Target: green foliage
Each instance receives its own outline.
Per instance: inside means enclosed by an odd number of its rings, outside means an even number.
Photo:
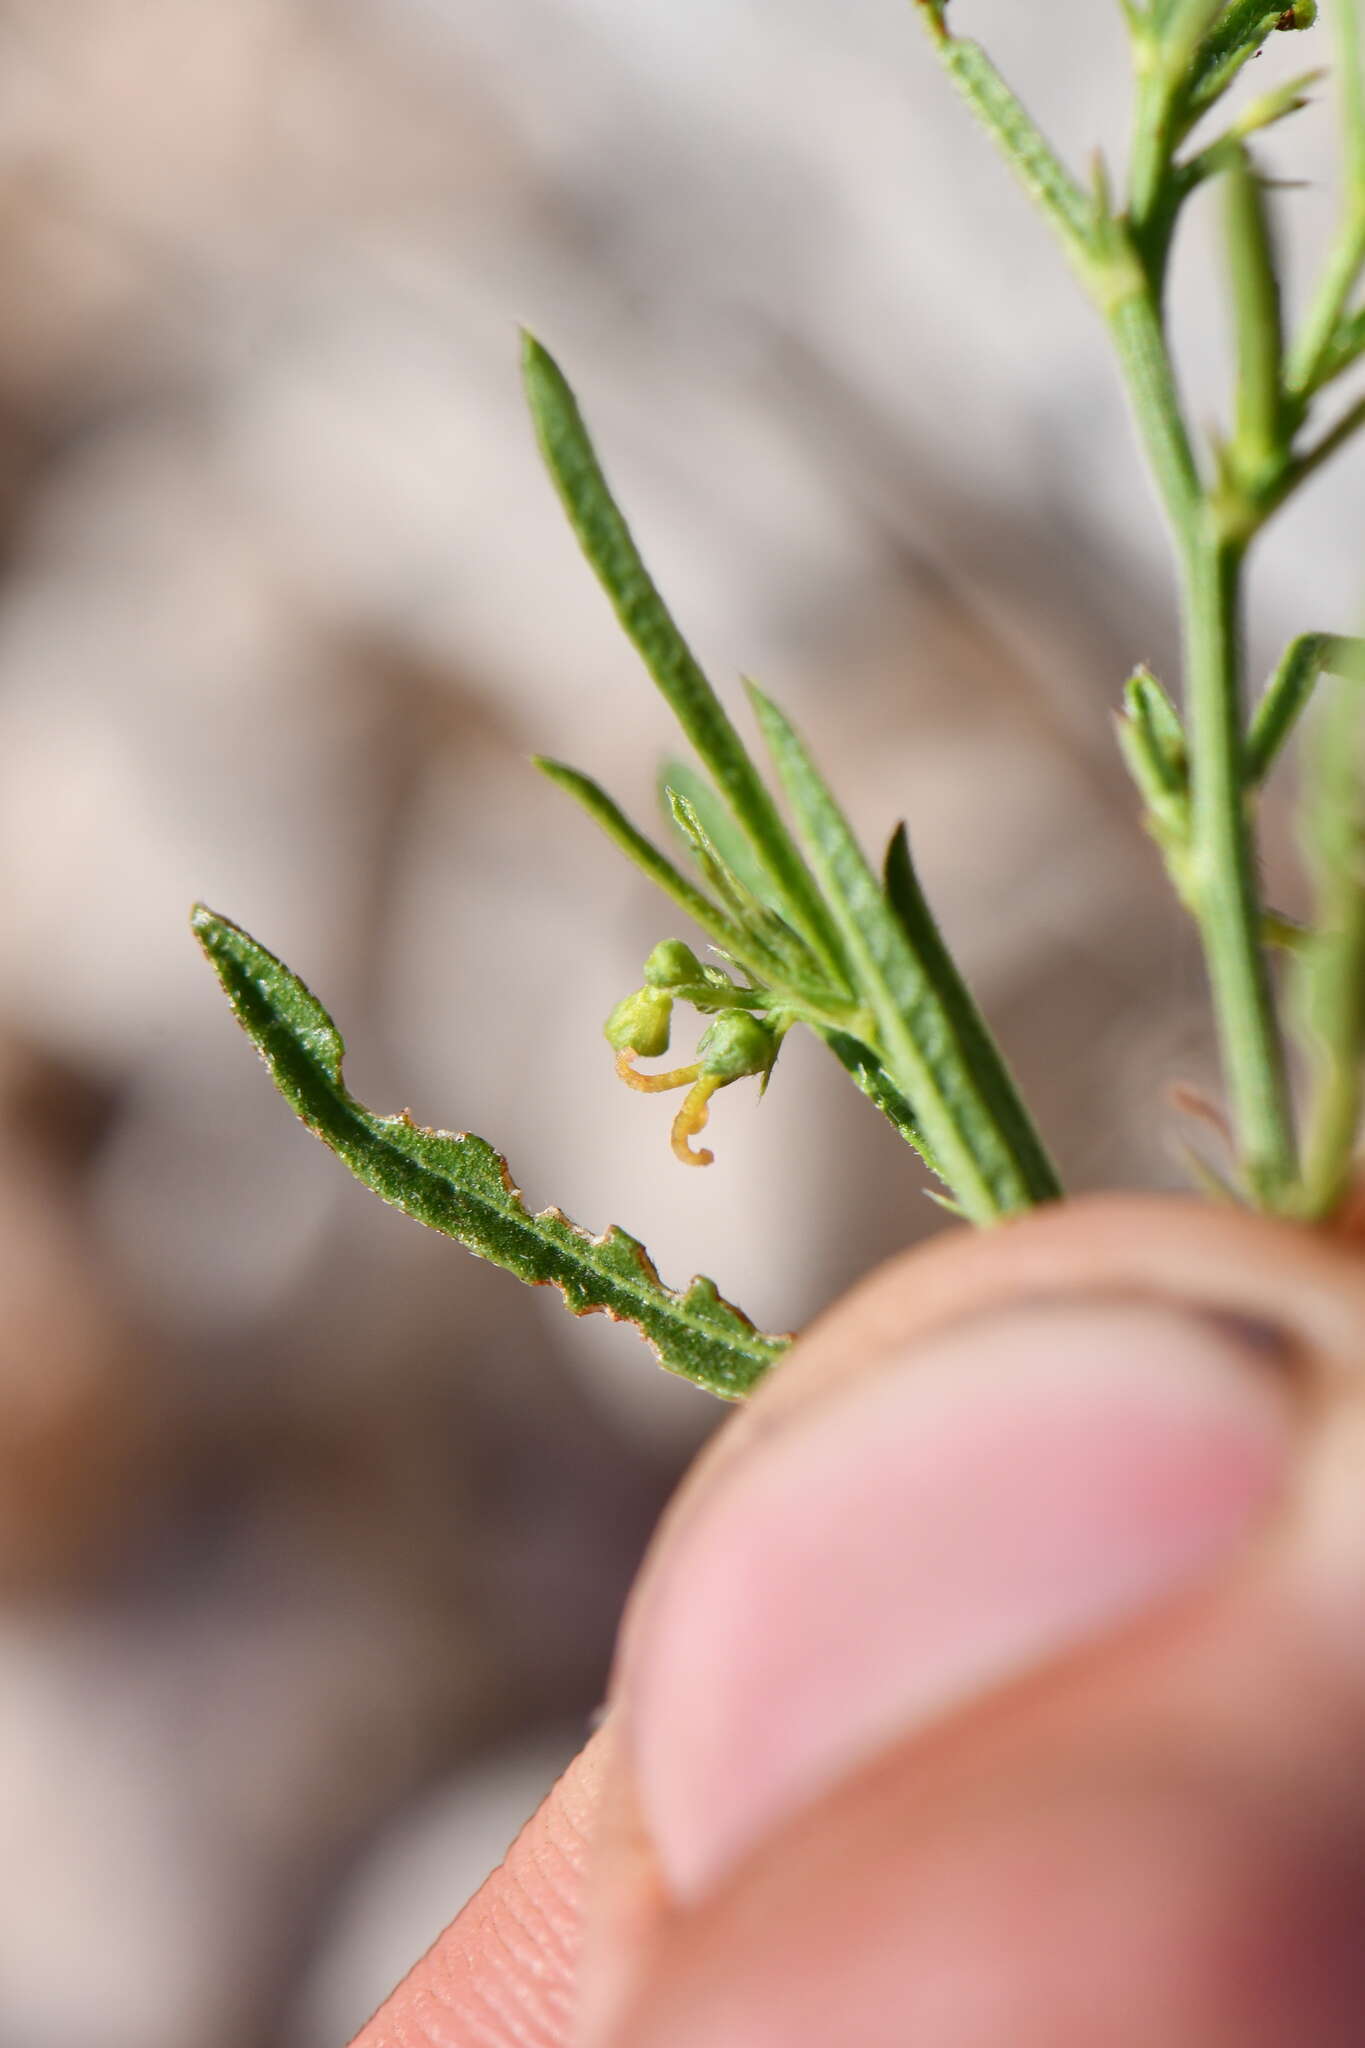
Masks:
[[[342,1081],[343,1040],[325,1009],[296,976],[240,928],[198,905],[192,927],[224,989],[236,1017],[265,1060],[278,1089],[301,1120],[340,1157],[354,1175],[385,1201],[533,1285],[555,1285],[573,1314],[601,1313],[636,1325],[664,1366],[729,1399],[744,1396],[782,1353],[789,1339],[760,1332],[703,1277],[679,1293],[664,1286],[640,1243],[616,1226],[595,1238],[553,1208],[529,1213],[502,1157],[479,1136],[421,1128],[406,1114],[378,1117],[351,1098]]]
[[[527,396],[542,455],[584,551],[649,672],[727,802],[758,863],[771,882],[779,908],[802,938],[836,990],[844,981],[842,963],[825,908],[767,790],[732,723],[656,589],[603,475],[573,394],[557,364],[533,336],[525,336],[523,366]]]
[[[1327,673],[1359,683],[1365,680],[1365,640],[1326,633],[1306,633],[1291,642],[1254,711],[1247,736],[1245,754],[1245,774],[1248,787],[1254,789],[1265,779],[1305,708],[1321,675]]]
[[[1150,681],[1129,686],[1120,736],[1155,838],[1203,940],[1236,1133],[1241,1191],[1260,1205],[1297,1211],[1304,1201],[1286,1050],[1265,945],[1280,924],[1261,902],[1250,793],[1263,778],[1323,665],[1323,635],[1298,643],[1248,729],[1242,708],[1241,619],[1246,548],[1288,498],[1365,423],[1363,402],[1323,429],[1315,425],[1319,395],[1365,348],[1365,321],[1353,302],[1365,263],[1365,112],[1356,0],[1332,0],[1346,177],[1341,220],[1316,290],[1296,326],[1286,320],[1274,227],[1277,203],[1251,150],[1256,133],[1306,104],[1303,76],[1260,97],[1199,146],[1185,151],[1196,124],[1219,115],[1229,90],[1270,35],[1312,28],[1317,6],[1266,7],[1247,0],[1126,0],[1135,82],[1133,136],[1125,191],[1115,197],[1106,173],[1095,181],[1089,222],[1049,201],[1043,205],[1109,328],[1148,462],[1171,532],[1183,605],[1185,717],[1172,720]],[[1225,180],[1229,292],[1236,356],[1228,433],[1200,450],[1179,389],[1167,331],[1166,282],[1172,238],[1191,192],[1213,175]],[[1024,117],[996,105],[976,110],[1024,184],[1036,188],[1037,144],[1021,140]],[[966,57],[937,7],[926,18],[935,49],[956,78]]]
[[[1277,227],[1284,202],[1262,172],[1258,137],[1305,107],[1316,70],[1235,103],[1234,88],[1269,37],[1313,27],[1316,0],[1121,0],[1134,76],[1132,142],[1121,180],[1098,152],[1084,181],[1065,164],[980,45],[953,32],[947,0],[914,0],[939,62],[1051,228],[1108,332],[1171,540],[1182,610],[1183,676],[1178,700],[1141,664],[1125,685],[1117,732],[1153,838],[1203,942],[1235,1136],[1235,1191],[1205,1166],[1197,1170],[1217,1192],[1304,1217],[1330,1214],[1354,1171],[1365,1065],[1365,751],[1359,703],[1365,641],[1319,630],[1294,639],[1250,716],[1243,708],[1242,617],[1247,548],[1290,497],[1365,424],[1365,398],[1322,418],[1322,396],[1365,355],[1365,95],[1356,0],[1330,0],[1344,167],[1341,214],[1316,287],[1297,318],[1287,303]],[[927,903],[900,826],[879,877],[802,740],[774,702],[749,688],[778,781],[770,787],[660,594],[610,488],[567,378],[529,335],[522,367],[541,454],[587,559],[696,758],[667,763],[660,779],[666,828],[683,865],[646,837],[589,776],[555,761],[538,762],[707,940],[719,966],[681,939],[662,939],[605,1026],[623,1080],[642,1092],[687,1091],[673,1122],[674,1155],[691,1166],[712,1159],[691,1146],[718,1089],[755,1079],[765,1088],[786,1033],[808,1028],[946,1186],[945,1204],[981,1225],[1060,1195],[1059,1179]],[[636,1322],[667,1365],[728,1396],[744,1392],[783,1350],[698,1280],[681,1296],[663,1287],[639,1244],[618,1229],[592,1239],[552,1209],[531,1217],[496,1154],[483,1141],[371,1115],[345,1092],[336,1028],[301,983],[236,927],[199,910],[195,926],[237,1013],[296,1112],[383,1198],[530,1281],[558,1285],[576,1313],[598,1310]],[[1233,358],[1223,427],[1204,435],[1190,418],[1172,361],[1167,306],[1170,252],[1191,194],[1221,181]],[[1309,763],[1303,848],[1317,903],[1311,927],[1297,927],[1262,901],[1256,843],[1257,796],[1324,673],[1339,679]],[[691,1062],[665,1074],[634,1067],[668,1050],[680,1005],[707,1019]],[[1300,1130],[1281,1012],[1301,1038],[1312,1092]],[[1287,1006],[1270,964],[1270,948],[1292,961]]]
[[[1059,1194],[1059,1183],[975,1007],[932,925],[932,967],[927,971],[804,750],[776,708],[751,687],[751,695],[805,840],[804,851],[786,828],[774,798],[660,596],[606,481],[575,396],[548,353],[528,336],[524,359],[529,400],[543,452],[582,546],[655,681],[709,770],[709,778],[688,765],[669,769],[663,792],[672,822],[707,886],[701,908],[668,878],[664,884],[750,979],[744,997],[782,1029],[801,1021],[817,1031],[868,1096],[944,1178],[964,1213],[984,1223]],[[662,856],[642,842],[595,784],[556,766],[549,769],[656,881]],[[888,992],[887,974],[894,971],[900,999]]]
[[[910,877],[908,855],[897,873],[906,893],[893,903],[863,856],[852,831],[794,730],[775,705],[750,686],[759,721],[839,926],[861,992],[872,1014],[872,1037],[891,1081],[914,1106],[917,1121],[959,1205],[974,1220],[987,1222],[1055,1196],[1060,1188],[1015,1094],[1012,1084]]]

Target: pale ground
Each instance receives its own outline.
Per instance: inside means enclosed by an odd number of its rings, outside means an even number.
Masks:
[[[716,1169],[688,1176],[667,1155],[667,1110],[616,1088],[598,1026],[673,919],[526,764],[533,749],[570,757],[643,816],[668,730],[561,525],[518,407],[515,322],[537,327],[574,376],[649,553],[719,679],[757,673],[806,726],[870,841],[907,815],[926,881],[1076,1186],[1173,1180],[1168,1083],[1209,1080],[1197,966],[1121,783],[1108,716],[1132,662],[1174,667],[1164,557],[1099,338],[1054,253],[940,79],[902,0],[0,0],[0,858],[5,873],[0,1025],[0,1569],[11,1592],[0,1618],[0,2044],[17,2048],[325,2048],[349,2031],[492,1860],[596,1701],[620,1593],[672,1475],[715,1411],[600,1322],[580,1325],[375,1204],[294,1126],[231,1024],[183,924],[194,895],[246,922],[336,1008],[365,1099],[497,1139],[534,1200],[635,1229],[674,1280],[700,1267],[768,1324],[796,1324],[874,1259],[935,1223],[910,1159],[814,1048],[791,1049],[761,1110],[737,1088],[715,1110]],[[1076,150],[1120,121],[1117,8],[982,0],[969,14]],[[1252,639],[1260,661],[1292,630],[1353,623],[1362,480],[1326,478],[1269,557]],[[1198,233],[1182,271],[1197,306],[1211,303],[1212,255]],[[1291,197],[1296,253],[1321,231],[1320,194]],[[1211,392],[1219,336],[1193,333],[1191,383]],[[1298,144],[1319,179],[1331,158],[1320,112]]]

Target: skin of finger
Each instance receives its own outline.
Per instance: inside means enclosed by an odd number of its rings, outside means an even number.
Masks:
[[[1058,1704],[1056,1719],[1022,1758],[995,1760],[983,1746],[940,1793],[926,1781],[927,1757],[887,1759],[880,1771],[783,1831],[701,1907],[669,1925],[642,1993],[614,2040],[628,2048],[893,2048],[917,2040],[943,2048],[1273,2048],[1354,2048],[1365,1991],[1365,1861],[1358,1813],[1350,1824],[1326,1796],[1327,1783],[1259,1757],[1249,1778],[1187,1729],[1109,1728],[1102,1756],[1079,1747],[1088,1736]]]
[[[714,1441],[668,1511],[631,1604],[636,1613],[654,1571],[681,1546],[711,1487],[759,1441],[831,1394],[842,1383],[954,1321],[1020,1300],[1108,1294],[1174,1300],[1246,1323],[1254,1345],[1259,1323],[1281,1331],[1296,1359],[1301,1396],[1307,1408],[1321,1408],[1356,1383],[1365,1354],[1365,1268],[1352,1244],[1270,1220],[1164,1199],[1109,1197],[1042,1211],[986,1234],[956,1233],[883,1268],[815,1325],[774,1378]],[[612,1691],[624,1733],[608,1783],[607,1805],[630,1820],[610,1830],[592,1872],[588,1971],[582,1992],[578,2042],[596,2048],[630,1995],[629,1955],[636,1975],[648,1976],[671,1938],[675,1915],[651,1856],[632,1786],[611,1782],[617,1772],[629,1777],[630,1619],[628,1615]],[[594,1958],[612,1957],[608,1984],[599,1979]],[[1211,1689],[1215,1697],[1224,1681],[1215,1662]]]
[[[749,1442],[840,1380],[959,1317],[1011,1299],[1133,1289],[1271,1320],[1299,1340],[1317,1375],[1328,1380],[1353,1370],[1365,1317],[1365,1276],[1356,1257],[1330,1239],[1193,1203],[1112,1197],[1070,1204],[982,1234],[953,1233],[883,1268],[818,1322],[753,1404],[737,1413],[685,1484],[656,1541],[655,1551],[676,1542],[694,1504],[727,1461],[744,1455]],[[629,1771],[606,1734],[596,1739],[525,1831],[509,1858],[358,2038],[353,2048],[428,2048],[475,2039],[491,2048],[558,2048],[571,2037],[567,2015],[589,1836],[599,1837],[589,1867],[588,1980],[575,2041],[600,2041],[608,2013],[619,2009],[629,1990],[628,1958],[641,1970],[670,1929],[670,1904],[649,1850]]]
[[[1254,1344],[1259,1323],[1279,1335],[1301,1357],[1303,1398],[1316,1400],[1328,1386],[1351,1381],[1360,1369],[1365,1328],[1365,1261],[1358,1242],[1232,1209],[1218,1210],[1191,1198],[1100,1196],[1042,1208],[985,1231],[953,1231],[886,1263],[814,1322],[781,1365],[711,1441],[665,1511],[629,1601],[618,1645],[610,1695],[616,1700],[625,1687],[633,1621],[658,1571],[715,1483],[762,1440],[850,1380],[879,1369],[888,1357],[911,1350],[945,1327],[1017,1302],[1107,1295],[1176,1303],[1245,1323]]]
[[[1104,1195],[1044,1207],[985,1230],[954,1230],[885,1263],[815,1321],[780,1366],[710,1444],[675,1497],[656,1536],[646,1569],[720,1472],[796,1410],[805,1411],[820,1395],[953,1323],[1016,1301],[1062,1299],[1081,1293],[1127,1295],[1185,1304],[1280,1329],[1326,1372],[1354,1371],[1365,1317],[1365,1267],[1360,1241],[1186,1198]]]
[[[1095,1645],[1000,1691],[930,1732],[897,1746],[777,1832],[696,1909],[668,1913],[653,1930],[648,1968],[613,2048],[862,2048],[892,2048],[907,2040],[1019,2048],[1341,2048],[1359,2041],[1365,1992],[1365,1687],[1357,1658],[1339,1658],[1302,1599],[1300,1532],[1312,1533],[1315,1466],[1330,1460],[1331,1418],[1309,1454],[1305,1502],[1289,1503],[1229,1579],[1152,1616],[1112,1644]]]
[[[611,1738],[605,1727],[589,1742],[518,1837],[505,1860],[352,2043],[352,2048],[516,2048],[568,2048],[583,1911],[585,1876]]]

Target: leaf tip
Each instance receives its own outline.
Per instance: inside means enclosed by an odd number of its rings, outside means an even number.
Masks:
[[[191,908],[189,921],[191,930],[204,952],[211,957],[222,952],[227,935],[234,929],[229,921],[214,912],[203,901],[196,901]]]
[[[776,756],[783,747],[795,741],[795,733],[790,722],[775,701],[762,690],[756,682],[747,676],[742,678],[743,686],[762,735],[770,751]]]
[[[567,764],[552,757],[537,755],[532,757],[532,765],[537,771],[558,788],[583,800],[589,787],[588,779]]]
[[[521,365],[524,385],[533,414],[539,415],[547,404],[568,395],[568,384],[556,359],[529,328],[523,326],[519,329],[521,345]]]

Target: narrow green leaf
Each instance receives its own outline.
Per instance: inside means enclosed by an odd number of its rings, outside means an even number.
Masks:
[[[1282,383],[1283,329],[1278,270],[1267,196],[1244,147],[1240,150],[1225,179],[1225,224],[1238,362],[1235,435],[1231,450],[1240,482],[1253,493],[1285,463],[1290,430]]]
[[[646,667],[723,796],[775,890],[782,911],[814,951],[836,987],[846,979],[836,933],[820,894],[738,733],[655,586],[604,475],[573,392],[555,360],[529,333],[524,338],[524,380],[541,452],[583,550]]]
[[[1175,705],[1150,670],[1142,664],[1125,684],[1124,710],[1117,720],[1118,741],[1127,767],[1143,800],[1146,826],[1159,845],[1177,891],[1191,908],[1189,861],[1190,828],[1189,770],[1186,735]]]
[[[704,827],[691,801],[675,789],[666,788],[664,794],[672,824],[698,864],[704,877],[737,923],[742,923],[753,906],[761,907],[755,894],[736,872]]]
[[[917,1124],[912,1107],[894,1085],[875,1053],[852,1033],[811,1022],[814,1029],[857,1086],[935,1174],[942,1173]],[[677,793],[686,798],[707,836],[757,898],[763,896],[763,878],[754,866],[747,846],[705,778],[685,762],[670,760],[661,770],[661,792],[666,803]]]
[[[937,989],[955,1031],[958,1044],[997,1132],[1002,1138],[1028,1190],[1031,1203],[1051,1199],[1061,1193],[1055,1170],[1021,1101],[1001,1053],[951,955],[922,890],[911,859],[906,828],[902,822],[892,834],[883,868],[887,899],[932,985]]]
[[[1300,74],[1250,101],[1228,128],[1175,167],[1181,199],[1209,178],[1224,173],[1236,164],[1246,139],[1277,124],[1311,104],[1308,89],[1324,78],[1325,72],[1320,68]]]
[[[822,1030],[819,1034],[861,1091],[921,1157],[930,1170],[943,1180],[947,1178],[924,1138],[911,1105],[894,1085],[876,1053],[850,1033]]]
[[[1071,261],[1084,272],[1091,255],[1096,218],[1093,204],[1082,185],[1063,164],[1025,107],[978,43],[943,33],[941,15],[934,39],[941,61],[978,120],[992,136],[999,150],[1059,236]]]
[[[1210,109],[1229,88],[1244,65],[1258,53],[1272,33],[1284,27],[1304,30],[1314,24],[1316,6],[1303,4],[1291,9],[1261,0],[1234,0],[1203,38],[1194,61],[1188,100],[1189,125]]]
[[[1141,663],[1127,680],[1124,692],[1126,718],[1139,734],[1145,767],[1135,778],[1147,796],[1187,797],[1189,786],[1188,747],[1183,725],[1173,701],[1147,665]]]
[[[1365,424],[1365,398],[1361,398],[1348,407],[1347,411],[1313,444],[1296,456],[1281,473],[1273,488],[1263,493],[1257,507],[1259,525],[1313,475],[1358,436]]]
[[[1334,0],[1330,11],[1336,46],[1336,71],[1341,100],[1341,116],[1349,198],[1358,208],[1365,200],[1365,65],[1362,60],[1359,0]]]
[[[682,796],[696,815],[706,835],[726,863],[754,897],[774,909],[771,884],[710,780],[691,764],[675,756],[661,764],[658,776],[658,791],[664,814],[676,828],[669,792]]]
[[[1286,375],[1287,389],[1301,416],[1329,373],[1335,336],[1346,316],[1365,263],[1365,67],[1362,63],[1359,0],[1331,0],[1330,17],[1335,46],[1334,81],[1337,89],[1345,176],[1340,217],[1317,284],[1288,353]],[[1325,437],[1330,452],[1334,437]]]
[[[750,684],[751,699],[855,970],[859,995],[875,1017],[878,1054],[892,1083],[908,1103],[952,1192],[972,1220],[985,1223],[1059,1194],[1057,1178],[1015,1093],[1003,1063],[915,888],[908,918],[893,908],[805,747],[778,708]]]
[[[728,863],[703,826],[692,804],[674,790],[666,793],[675,827],[693,852],[702,873],[743,930],[757,958],[766,962],[765,977],[791,991],[804,993],[814,1004],[827,1006],[833,998],[809,949],[776,912],[759,899]]]
[[[534,757],[534,765],[552,782],[573,797],[639,869],[706,933],[723,953],[758,973],[763,956],[756,953],[739,925],[682,874],[652,842],[639,832],[600,785],[582,773],[547,757]]]
[[[1307,633],[1290,642],[1253,713],[1245,749],[1245,781],[1253,789],[1263,782],[1310,699],[1324,671],[1355,682],[1365,681],[1365,639],[1324,633]]]
[[[1344,316],[1334,331],[1321,365],[1317,388],[1321,388],[1354,364],[1365,351],[1365,310],[1359,310]]]
[[[532,1215],[512,1181],[505,1161],[481,1137],[417,1127],[407,1114],[381,1118],[353,1100],[343,1084],[343,1040],[325,1009],[297,977],[239,927],[197,905],[191,924],[228,997],[236,1018],[260,1051],[280,1092],[298,1116],[364,1184],[392,1205],[531,1284],[556,1286],[573,1314],[601,1313],[636,1325],[665,1367],[730,1400],[745,1396],[781,1355],[790,1339],[762,1334],[705,1279],[698,1276],[683,1293],[664,1287],[642,1245],[616,1226],[595,1238],[553,1208]]]

